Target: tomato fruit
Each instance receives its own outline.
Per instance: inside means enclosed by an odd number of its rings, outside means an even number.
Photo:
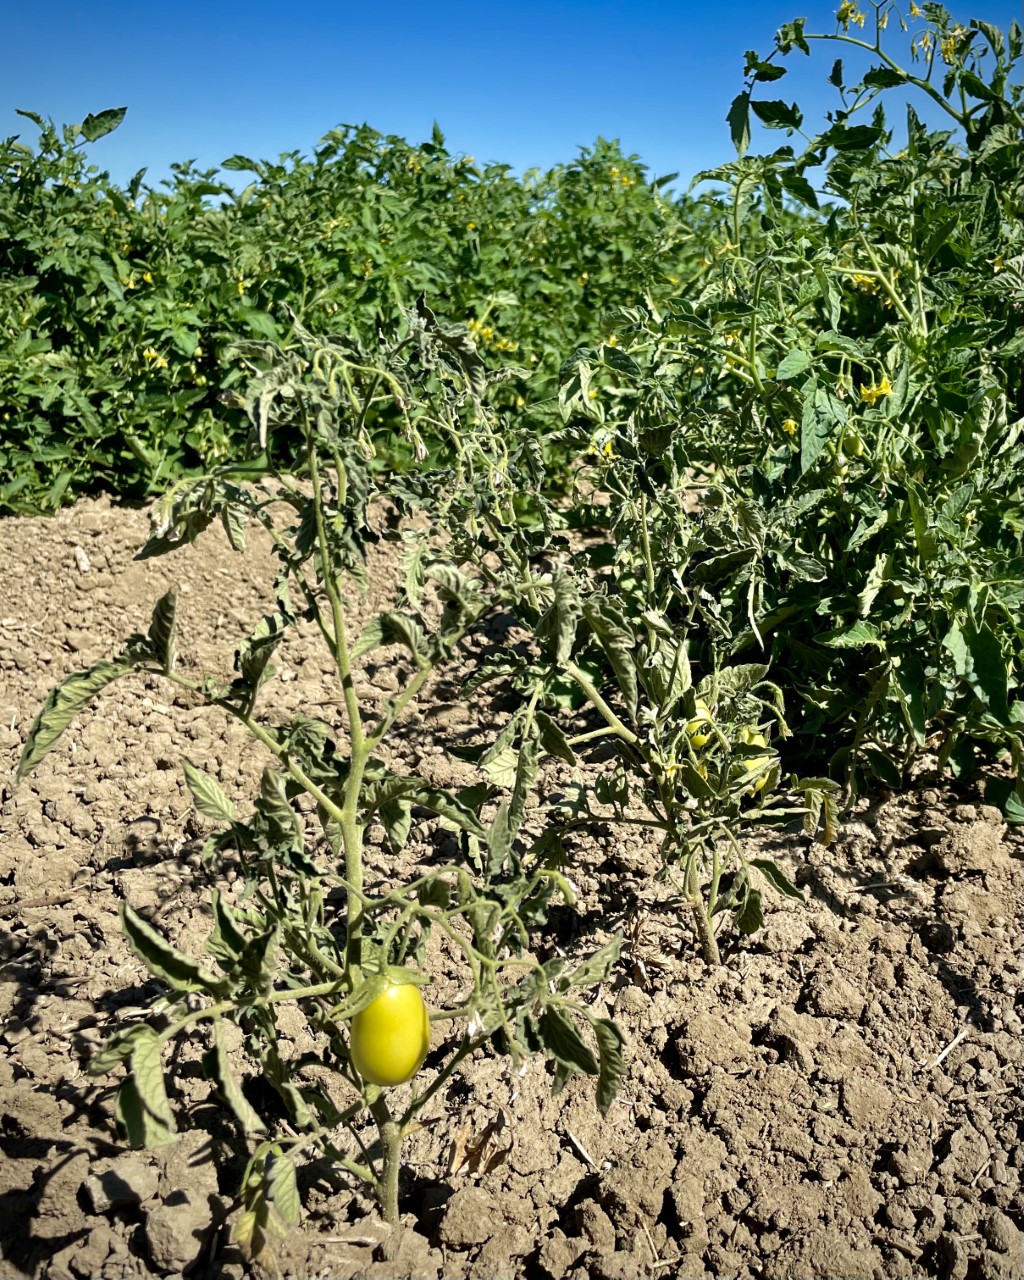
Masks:
[[[756,757],[748,757],[743,760],[741,766],[742,772],[759,772],[761,776],[757,777],[747,790],[746,794],[753,795],[765,788],[768,780],[768,773],[771,763],[771,757],[767,755]],[[740,733],[740,739],[745,745],[759,747],[767,747],[767,741],[764,735],[758,731],[750,728],[743,728]]]
[[[849,429],[845,434],[842,443],[842,449],[845,454],[851,457],[859,458],[864,456],[866,451],[866,446],[861,436],[855,430]]]
[[[368,1006],[353,1017],[350,1034],[351,1061],[364,1081],[381,1086],[395,1086],[408,1081],[420,1069],[429,1048],[430,1027],[426,1008],[418,987],[411,983],[391,982]]]
[[[699,749],[705,746],[712,736],[709,727],[713,721],[710,709],[704,699],[696,699],[694,718],[687,723],[687,733],[694,748]]]

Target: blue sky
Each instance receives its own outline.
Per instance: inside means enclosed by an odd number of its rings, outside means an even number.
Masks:
[[[598,136],[620,139],[626,152],[637,152],[655,174],[679,170],[685,183],[697,170],[733,157],[725,115],[741,85],[744,50],[770,51],[774,29],[797,15],[808,18],[808,30],[834,31],[836,3],[794,0],[694,4],[671,0],[520,0],[516,3],[384,2],[238,3],[51,3],[12,4],[5,18],[6,65],[0,84],[0,136],[16,133],[33,142],[36,128],[16,115],[15,108],[31,109],[62,123],[115,105],[129,108],[124,125],[93,147],[92,158],[121,182],[145,164],[151,183],[167,175],[170,162],[193,158],[211,168],[236,151],[266,159],[294,149],[308,154],[322,135],[339,123],[361,123],[417,141],[428,139],[433,120],[440,122],[451,150],[524,168],[566,161]],[[835,51],[818,45],[812,59],[791,55],[792,72],[762,94],[799,102],[809,119],[838,103],[826,81]],[[1020,8],[1007,0],[978,0],[967,9],[954,1],[947,6],[959,22],[976,17],[1007,27]],[[777,132],[766,137],[767,148],[785,141]],[[892,47],[906,48],[898,30]]]

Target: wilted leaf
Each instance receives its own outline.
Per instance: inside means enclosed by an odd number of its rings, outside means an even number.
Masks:
[[[87,670],[73,674],[49,694],[42,709],[29,731],[18,767],[16,777],[19,781],[29,774],[43,760],[78,713],[86,707],[96,693],[117,679],[131,672],[135,664],[124,660],[99,662]]]
[[[178,992],[204,991],[215,996],[222,994],[226,984],[171,945],[157,930],[136,913],[128,903],[122,903],[120,910],[122,927],[133,953],[142,961],[153,975],[166,981]]]

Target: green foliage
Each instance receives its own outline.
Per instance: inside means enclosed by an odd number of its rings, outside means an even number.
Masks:
[[[82,493],[108,487],[128,496],[147,496],[204,467],[249,461],[246,420],[232,397],[242,377],[233,344],[245,339],[288,341],[293,314],[309,329],[370,344],[425,295],[509,373],[494,393],[497,404],[524,409],[534,430],[549,422],[559,363],[572,346],[605,335],[615,312],[648,292],[666,299],[693,270],[697,252],[693,228],[704,221],[701,203],[666,199],[638,161],[602,139],[571,163],[516,178],[506,165],[481,166],[448,152],[440,133],[418,147],[362,127],[340,126],[321,139],[311,158],[292,152],[273,162],[231,156],[220,173],[178,164],[160,189],[146,185],[143,170],[123,189],[89,160],[88,145],[120,124],[124,110],[102,112],[64,130],[28,112],[41,133],[34,148],[15,137],[0,142],[0,513],[50,510]],[[391,467],[409,463],[409,446],[389,443],[396,405],[389,401],[372,405],[368,424]],[[275,462],[288,468],[296,437],[282,433]],[[238,191],[226,179],[244,171],[252,179]]]
[[[561,398],[568,434],[610,504],[595,503],[589,519],[612,534],[617,552],[603,571],[620,608],[638,618],[653,599],[665,628],[688,636],[688,658],[706,670],[765,657],[791,711],[794,763],[815,768],[828,741],[833,775],[855,790],[874,778],[898,788],[914,760],[928,750],[960,773],[1001,755],[1020,777],[1024,756],[1024,719],[1020,710],[1022,478],[1022,231],[1020,33],[959,26],[935,6],[911,53],[926,65],[920,76],[899,68],[884,47],[881,20],[874,45],[843,33],[826,37],[788,26],[768,60],[748,55],[748,105],[759,81],[786,73],[773,59],[826,39],[873,50],[882,63],[843,88],[841,63],[832,68],[844,108],[798,153],[787,145],[766,156],[746,156],[707,175],[730,186],[734,228],[698,293],[664,307],[635,308],[620,346],[582,349],[565,371]],[[946,113],[950,129],[926,129],[911,103],[906,113],[906,145],[898,150],[880,98],[897,85],[931,98]],[[804,220],[795,239],[785,204],[818,172],[823,216]],[[781,103],[757,113],[770,127],[794,128]],[[751,245],[747,232],[756,210],[760,237]],[[855,122],[870,107],[870,126]]]
[[[144,669],[238,718],[272,758],[247,817],[201,769],[184,765],[197,812],[221,824],[204,851],[210,868],[237,867],[245,895],[211,895],[210,973],[126,906],[122,923],[134,952],[167,987],[165,1021],[119,1029],[93,1062],[96,1072],[125,1069],[117,1112],[132,1143],[158,1145],[175,1133],[160,1054],[176,1035],[207,1035],[206,1069],[252,1145],[235,1239],[267,1264],[299,1211],[294,1160],[309,1147],[367,1182],[395,1221],[400,1136],[462,1060],[488,1042],[514,1063],[545,1053],[556,1090],[576,1073],[595,1077],[597,1106],[606,1113],[625,1071],[622,1036],[592,999],[619,962],[618,937],[570,969],[538,944],[553,901],[574,909],[569,831],[633,825],[653,836],[710,965],[726,920],[742,938],[764,924],[763,891],[802,896],[772,860],[747,856],[738,836],[753,826],[799,824],[828,845],[844,802],[875,781],[896,788],[923,756],[963,774],[986,762],[1008,820],[1024,820],[1024,714],[1021,709],[1022,227],[1020,31],[955,25],[940,5],[927,5],[905,69],[883,43],[894,6],[877,4],[873,44],[855,4],[842,5],[836,34],[783,26],[770,56],[746,55],[746,84],[728,115],[740,158],[705,175],[729,192],[702,205],[663,201],[635,165],[604,144],[543,179],[451,159],[439,135],[420,149],[358,129],[329,134],[313,160],[228,161],[257,175],[241,195],[182,168],[168,197],[149,192],[134,211],[96,176],[87,200],[73,184],[86,172],[77,141],[116,126],[116,111],[58,135],[45,123],[39,155],[9,142],[0,208],[1,287],[43,335],[0,358],[0,388],[22,416],[3,448],[17,476],[5,504],[55,502],[104,474],[166,488],[141,557],[171,554],[219,521],[238,550],[252,521],[270,531],[279,565],[272,605],[237,648],[233,675],[190,677],[175,666],[175,594],[157,602],[148,634],[53,691],[28,736],[18,778],[40,764],[77,712],[111,680]],[[476,654],[465,691],[499,680],[513,705],[495,734],[451,752],[478,765],[480,781],[453,793],[387,767],[378,748],[472,631],[496,614],[516,619],[527,641]],[[433,1083],[397,1106],[353,1069],[346,1026],[394,977],[421,982],[429,937],[440,933],[464,964],[465,996],[434,1019],[458,1024]],[[751,156],[750,116],[792,137],[803,127],[799,107],[758,93],[824,40],[873,58],[855,85],[837,60],[829,77],[843,104],[802,148]],[[338,672],[344,730],[302,714],[283,724],[263,711],[280,639],[303,620],[316,626]],[[372,822],[397,854],[424,813],[456,837],[454,859],[407,883],[367,880],[363,846]],[[351,594],[366,587],[368,549],[380,539],[405,543],[404,582],[391,605],[350,636]],[[200,341],[211,371],[201,397],[173,409],[191,424],[174,438],[148,398],[174,361],[196,361]],[[260,1113],[243,1094],[224,1050],[223,1022],[241,1027],[247,1057],[282,1103],[288,1123]],[[354,662],[388,646],[401,687],[371,720],[355,695]],[[897,150],[881,98],[896,89],[929,97],[951,126],[929,130],[909,106],[905,146]],[[103,258],[100,215],[151,231],[164,257]],[[276,1011],[286,1002],[299,1008],[319,1046],[315,1059],[282,1057]],[[61,458],[35,448],[51,431],[83,466],[53,478]],[[573,772],[553,795],[540,768],[545,755]],[[60,207],[70,238],[37,262]],[[599,750],[611,766],[586,782],[576,766]],[[124,285],[121,270],[153,275],[154,296]],[[185,445],[223,463],[192,475]],[[347,1103],[321,1085],[308,1067],[331,1069]],[[132,370],[116,352],[160,341]],[[74,363],[91,343],[104,354],[92,367]],[[23,206],[25,236],[11,236],[12,209]],[[368,1150],[359,1128],[369,1120],[382,1144]],[[328,895],[344,904],[343,925],[324,910]],[[78,446],[97,423],[95,456]],[[626,304],[611,333],[605,309]]]

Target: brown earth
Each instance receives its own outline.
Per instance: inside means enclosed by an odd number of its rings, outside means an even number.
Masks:
[[[724,968],[713,973],[698,959],[690,929],[652,878],[658,862],[651,846],[608,832],[578,844],[579,921],[559,944],[582,954],[624,929],[623,962],[603,1000],[627,1034],[628,1071],[619,1099],[602,1122],[588,1081],[577,1078],[553,1099],[549,1068],[538,1059],[514,1077],[505,1061],[478,1054],[408,1143],[402,1229],[389,1233],[360,1189],[315,1162],[301,1170],[306,1214],[281,1257],[285,1275],[330,1277],[627,1280],[649,1277],[796,1280],[908,1277],[1020,1277],[1022,1262],[1019,995],[1021,840],[980,797],[933,786],[858,807],[828,851],[793,833],[760,841],[806,892],[803,906],[767,894],[766,929],[726,950]],[[201,1043],[167,1056],[176,1099],[194,1107],[177,1143],[154,1154],[127,1150],[113,1122],[113,1077],[88,1077],[83,1066],[111,1027],[140,1016],[160,991],[131,954],[118,928],[121,899],[155,919],[178,946],[199,956],[209,927],[209,877],[197,855],[208,826],[193,813],[179,764],[186,757],[214,772],[244,811],[265,760],[238,725],[141,676],[105,691],[30,779],[15,790],[12,776],[26,731],[48,691],[65,675],[113,652],[132,631],[146,628],[153,601],[176,580],[185,660],[225,672],[237,643],[263,611],[272,566],[260,539],[240,558],[215,533],[166,559],[132,561],[148,530],[147,513],[90,500],[49,520],[7,519],[0,526],[6,585],[0,603],[0,1140],[0,1276],[56,1277],[229,1276],[252,1274],[228,1242],[242,1152],[197,1066]],[[406,765],[450,785],[474,780],[473,768],[448,761],[442,746],[494,708],[461,704],[456,684],[441,686],[394,750]],[[326,662],[304,640],[287,652],[266,705],[339,720]],[[366,666],[359,689],[381,700],[398,686],[394,660]],[[375,560],[367,615],[391,596],[390,549]],[[443,835],[424,824],[414,831],[401,871],[413,868]],[[494,1158],[472,1165],[466,1151],[484,1137]]]

